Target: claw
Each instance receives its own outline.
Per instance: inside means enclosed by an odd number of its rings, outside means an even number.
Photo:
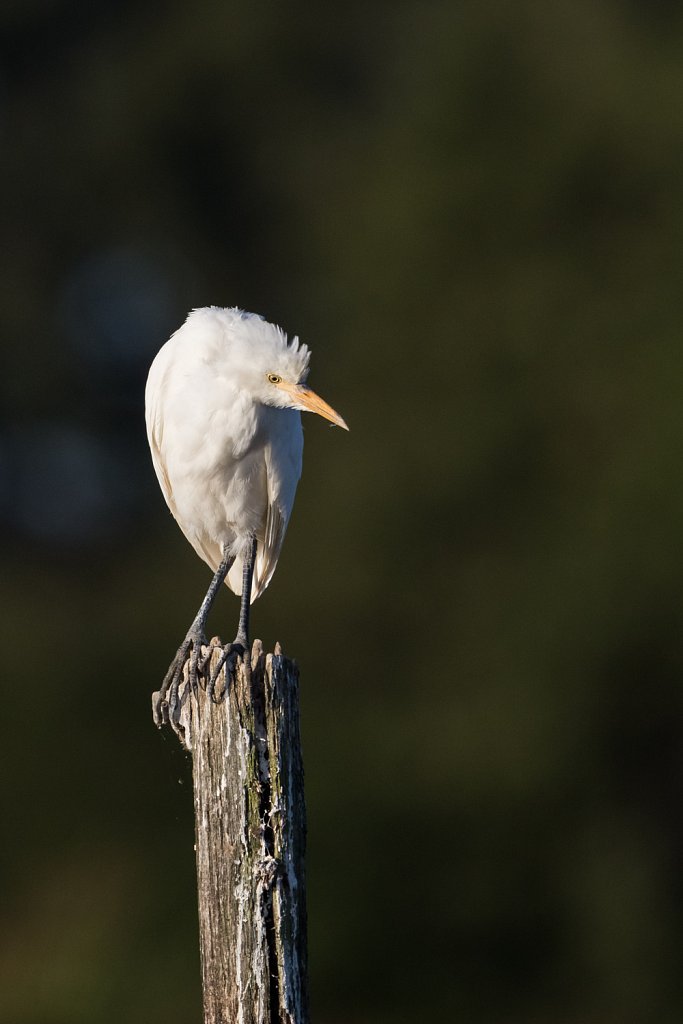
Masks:
[[[215,650],[224,647],[219,636],[214,636],[211,640],[204,648],[202,655],[198,658],[198,662],[197,666],[199,675],[203,677],[207,676],[207,670],[210,665],[211,659]]]
[[[182,706],[192,693],[196,696],[200,681],[206,680],[206,692],[208,699],[217,704],[223,701],[228,686],[234,678],[238,659],[245,656],[246,646],[239,637],[232,643],[223,645],[219,637],[213,637],[208,644],[200,625],[194,623],[177,652],[164,678],[160,690],[153,694],[153,718],[158,727],[169,723],[177,731]],[[209,672],[212,656],[219,648],[221,653],[213,669]],[[222,671],[225,670],[225,683],[217,695],[216,689]],[[181,690],[184,680],[186,685]]]
[[[184,667],[188,664],[187,684],[191,692],[196,693],[199,680],[199,676],[203,674],[199,666],[202,659],[202,647],[206,645],[206,639],[202,631],[193,625],[179,648],[166,673],[160,689],[153,697],[153,713],[156,724],[160,727],[164,724],[178,722],[181,708],[187,692],[180,697],[180,686],[183,679]]]
[[[234,677],[235,669],[238,658],[244,654],[244,648],[240,643],[234,642],[225,645],[220,656],[215,665],[208,680],[206,689],[207,697],[214,703],[220,703],[224,696],[230,679]],[[221,693],[217,698],[215,695],[215,690],[220,674],[225,666],[226,681]]]

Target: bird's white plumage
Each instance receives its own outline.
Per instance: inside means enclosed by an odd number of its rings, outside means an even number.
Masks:
[[[268,374],[275,374],[295,386],[305,381],[310,357],[307,348],[258,316],[233,309],[210,307],[193,311],[182,326],[161,349],[150,368],[145,395],[147,432],[155,470],[168,506],[194,550],[215,571],[226,553],[236,556],[226,581],[235,594],[241,594],[243,557],[254,535],[257,540],[257,555],[252,588],[253,602],[269,583],[277,563],[301,473],[303,441],[300,413],[292,398],[269,382]]]

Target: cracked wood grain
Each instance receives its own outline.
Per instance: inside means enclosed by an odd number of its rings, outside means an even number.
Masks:
[[[192,752],[201,965],[205,1024],[308,1024],[306,917],[304,864],[306,828],[298,704],[298,671],[296,664],[283,656],[277,644],[273,654],[264,655],[260,641],[255,641],[250,660],[239,661],[221,699],[212,704],[201,685],[193,697],[184,686],[179,722],[174,727],[185,747]],[[212,666],[220,655],[220,648],[212,653]]]

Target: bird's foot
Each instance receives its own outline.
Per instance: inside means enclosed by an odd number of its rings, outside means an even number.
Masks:
[[[205,673],[214,648],[214,641],[208,646],[202,627],[193,624],[171,663],[162,683],[160,690],[153,694],[153,718],[158,727],[166,724],[178,722],[182,705],[190,692],[196,693],[199,680]],[[181,696],[180,690],[186,664],[188,665],[187,678],[187,686]]]
[[[224,697],[230,680],[234,678],[236,668],[240,658],[244,657],[248,647],[248,641],[238,636],[236,640],[223,646],[222,651],[213,668],[207,682],[206,692],[209,699],[218,704]],[[217,696],[216,691],[216,685],[224,668],[225,668],[225,678],[223,688]]]

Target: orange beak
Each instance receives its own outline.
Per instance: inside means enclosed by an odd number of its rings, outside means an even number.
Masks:
[[[278,386],[289,394],[299,409],[313,412],[323,417],[332,423],[348,431],[348,426],[340,415],[311,389],[303,385],[296,385],[283,382]]]

